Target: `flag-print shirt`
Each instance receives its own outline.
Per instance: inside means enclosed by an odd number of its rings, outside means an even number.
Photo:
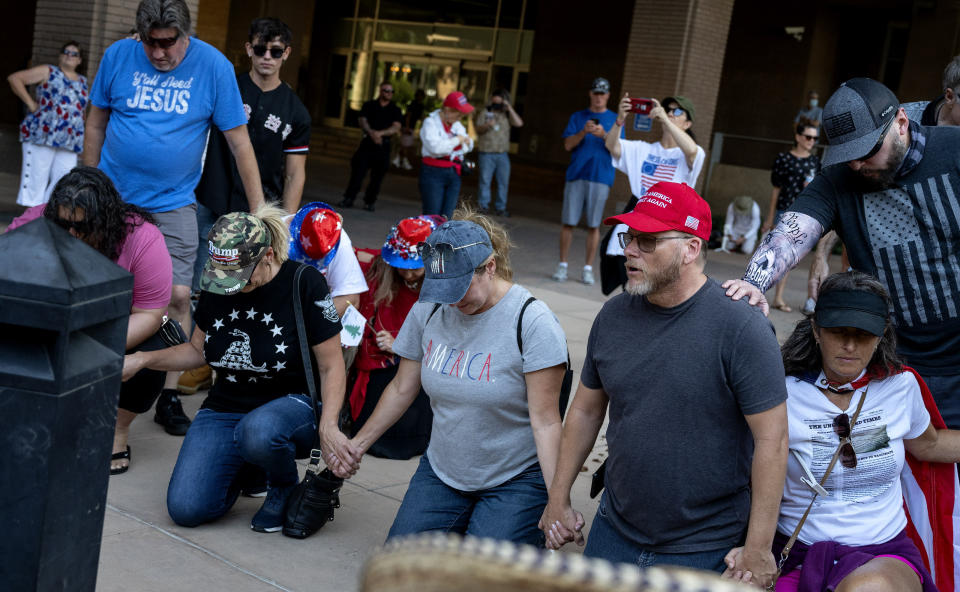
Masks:
[[[917,371],[924,375],[952,375],[960,365],[960,128],[922,126],[910,121],[910,146],[892,186],[883,189],[869,186],[846,165],[826,167],[801,193],[790,209],[813,217],[823,226],[824,232],[835,229],[846,248],[853,269],[875,275],[886,287],[893,301],[892,314],[897,330],[898,350]]]
[[[196,324],[205,334],[204,355],[207,363],[217,371],[217,379],[202,407],[221,412],[246,413],[270,401],[288,394],[308,394],[293,307],[293,278],[299,263],[287,260],[270,282],[248,293],[239,292],[228,296],[202,292],[195,313]],[[301,278],[301,299],[308,342],[311,347],[339,334],[341,323],[324,278],[316,269],[308,266]]]
[[[20,128],[20,141],[81,153],[83,145],[84,123],[84,114],[88,99],[87,79],[81,75],[75,80],[70,80],[57,66],[49,66],[50,70],[48,79],[36,87],[36,97],[39,108],[25,117]]]

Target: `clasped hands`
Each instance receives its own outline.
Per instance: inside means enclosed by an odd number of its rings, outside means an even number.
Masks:
[[[363,454],[363,450],[355,443],[344,435],[337,425],[333,424],[328,426],[324,426],[319,430],[321,445],[322,457],[327,467],[337,476],[344,479],[352,477],[358,471]]]

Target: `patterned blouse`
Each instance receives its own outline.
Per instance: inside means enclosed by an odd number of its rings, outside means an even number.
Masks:
[[[820,171],[820,161],[818,157],[812,154],[805,158],[798,158],[788,151],[778,154],[771,172],[771,184],[780,189],[776,207],[777,212],[787,210],[802,190]]]
[[[50,66],[50,73],[48,79],[36,87],[38,110],[27,115],[21,124],[20,133],[20,141],[81,153],[83,145],[84,123],[84,114],[88,101],[88,92],[87,79],[80,75],[77,80],[70,80],[57,66]]]

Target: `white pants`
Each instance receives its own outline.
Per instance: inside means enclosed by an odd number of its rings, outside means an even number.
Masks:
[[[738,248],[742,249],[742,252],[746,254],[752,254],[757,240],[755,233],[753,236],[747,236],[741,246],[737,247],[733,241],[729,236],[724,237],[723,248],[730,251]]]
[[[20,184],[17,199],[17,204],[30,207],[47,203],[54,187],[59,180],[77,165],[77,153],[70,150],[22,142],[22,168]]]

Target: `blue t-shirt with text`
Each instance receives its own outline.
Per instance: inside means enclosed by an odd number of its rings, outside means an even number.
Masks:
[[[246,124],[247,119],[232,64],[213,46],[191,37],[185,56],[177,67],[167,73],[156,70],[149,61],[140,42],[130,39],[119,40],[108,48],[100,64],[91,94],[91,104],[110,112],[99,166],[113,181],[124,200],[152,212],[166,212],[195,202],[194,190],[201,176],[202,157],[211,123],[222,131]]]
[[[610,153],[606,148],[604,138],[587,134],[576,148],[572,151],[570,164],[567,169],[566,176],[566,181],[585,180],[602,183],[612,187],[615,175]],[[617,116],[614,111],[608,110],[598,113],[585,109],[572,114],[561,137],[565,138],[577,134],[584,126],[589,119],[596,118],[605,131],[609,131],[615,122]],[[623,129],[620,137],[624,137]]]

